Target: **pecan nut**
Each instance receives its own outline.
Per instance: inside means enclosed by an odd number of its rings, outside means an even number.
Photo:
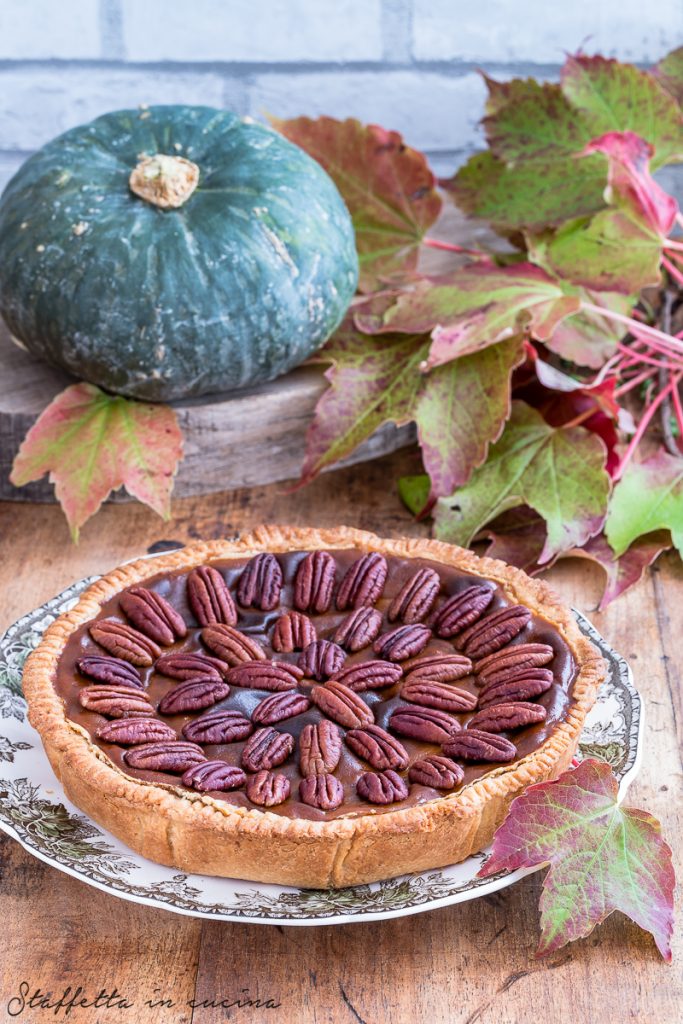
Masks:
[[[308,553],[299,564],[294,581],[293,602],[296,609],[319,614],[325,613],[331,604],[336,568],[336,563],[332,555],[325,551],[317,551]]]
[[[480,730],[468,728],[454,734],[448,742],[442,746],[443,752],[450,757],[456,757],[464,761],[497,762],[505,762],[513,760],[517,753],[515,745],[505,737]]]
[[[435,570],[428,568],[422,568],[406,582],[401,590],[392,602],[388,610],[387,616],[390,621],[400,620],[407,624],[418,622],[424,618],[431,610],[437,598],[441,585],[440,577]]]
[[[215,760],[201,762],[191,767],[183,774],[181,781],[183,785],[201,792],[216,791],[227,791],[239,788],[246,783],[246,774],[239,767],[228,765],[225,761]]]
[[[376,552],[372,552],[363,556],[352,564],[344,575],[338,591],[336,602],[338,610],[343,611],[347,609],[373,605],[383,592],[388,570],[387,562],[384,556]]]
[[[430,743],[441,744],[448,741],[452,733],[460,728],[459,723],[443,711],[432,707],[410,706],[398,707],[392,714],[389,720],[389,727],[400,735]]]
[[[135,627],[158,644],[168,646],[187,635],[187,628],[181,615],[166,599],[154,591],[141,587],[133,587],[121,593],[118,603],[126,616]]]
[[[549,690],[553,683],[553,673],[542,668],[529,670],[518,678],[504,679],[487,684],[479,696],[479,707],[483,708],[493,704],[510,702],[525,701],[538,697]]]
[[[187,594],[188,602],[199,625],[203,627],[213,624],[221,623],[234,626],[237,622],[237,611],[226,582],[219,570],[212,566],[201,566],[191,571],[187,579]]]
[[[285,775],[266,770],[262,770],[247,779],[246,788],[246,794],[249,800],[257,806],[270,807],[284,802],[290,795],[290,781]]]
[[[235,666],[244,662],[262,660],[266,658],[266,653],[257,641],[229,625],[223,624],[215,624],[202,629],[201,634],[202,641],[216,655],[230,666]]]
[[[302,802],[308,805],[321,810],[332,810],[341,805],[344,799],[344,789],[342,784],[333,774],[316,774],[308,776],[301,781],[299,787],[299,795]]]
[[[373,650],[382,657],[395,662],[404,660],[413,657],[422,651],[431,638],[431,631],[427,626],[420,624],[412,624],[399,626],[377,638],[373,645]]]
[[[406,662],[403,666],[407,682],[411,683],[421,681],[452,682],[465,676],[472,672],[472,662],[461,654],[436,653],[431,655],[424,655]]]
[[[358,795],[363,799],[369,802],[380,805],[386,805],[406,799],[408,795],[408,788],[402,777],[392,770],[381,772],[367,772],[361,775],[356,786]]]
[[[531,612],[523,605],[513,605],[499,609],[479,620],[458,636],[456,643],[465,655],[473,659],[482,658],[503,648],[525,628],[531,619]]]
[[[286,662],[262,661],[243,662],[229,670],[226,677],[228,682],[237,686],[278,692],[295,689],[304,672],[297,666]]]
[[[309,709],[311,701],[303,694],[289,691],[290,692],[276,692],[260,701],[252,713],[252,721],[261,725],[272,725],[303,713]]]
[[[253,731],[253,726],[249,719],[236,710],[223,709],[208,712],[186,723],[182,729],[182,734],[185,739],[201,744],[227,744],[246,739]]]
[[[126,661],[118,658],[98,655],[90,655],[80,658],[76,663],[76,667],[79,673],[92,680],[101,683],[138,688],[144,688],[139,671],[132,665]]]
[[[187,679],[168,691],[159,702],[158,709],[161,714],[168,715],[174,715],[197,711],[210,707],[227,697],[230,692],[230,687],[225,681],[215,676],[206,676]]]
[[[374,768],[378,770],[407,768],[409,759],[407,752],[402,744],[385,730],[379,726],[373,724],[360,728],[350,729],[345,736],[346,743],[354,753],[365,760]]]
[[[377,660],[369,660],[348,666],[336,675],[335,679],[357,693],[369,690],[380,689],[395,685],[400,679],[402,675],[402,669],[400,665],[394,663]]]
[[[81,706],[90,711],[113,718],[128,718],[152,716],[154,712],[151,702],[146,692],[138,690],[128,686],[112,685],[96,685],[86,687],[79,692],[79,701]]]
[[[161,655],[161,649],[153,640],[126,623],[113,619],[102,619],[94,622],[89,628],[89,632],[92,639],[111,654],[134,665],[147,667],[152,665],[155,659]]]
[[[256,730],[247,741],[243,749],[241,759],[242,767],[251,772],[257,772],[263,769],[270,769],[281,764],[287,759],[294,749],[295,743],[294,738],[291,734],[279,732],[270,726],[266,726]]]
[[[434,630],[439,637],[450,638],[456,635],[478,620],[484,613],[494,598],[494,590],[484,585],[474,585],[450,597],[443,603],[434,616],[433,625]]]
[[[517,673],[546,665],[554,658],[554,651],[551,646],[541,643],[522,643],[493,653],[483,658],[477,663],[476,670],[479,682],[493,682],[502,679],[516,678]]]
[[[367,646],[374,641],[379,634],[382,624],[382,616],[379,611],[371,607],[362,606],[351,613],[344,619],[337,629],[333,638],[335,643],[353,653]]]
[[[362,698],[346,685],[335,680],[331,680],[326,684],[313,687],[310,693],[311,700],[327,716],[344,727],[351,728],[372,724],[374,720],[374,715]]]
[[[423,785],[436,789],[452,789],[463,781],[464,773],[462,767],[449,758],[437,755],[428,755],[413,762],[409,771],[409,779],[411,783]]]
[[[329,640],[317,640],[309,644],[299,657],[298,664],[305,676],[320,681],[337,675],[345,660],[345,654],[341,647]]]
[[[274,554],[262,552],[251,559],[241,574],[237,589],[237,598],[240,605],[245,608],[255,607],[263,611],[272,611],[278,606],[283,583],[282,570]]]
[[[178,679],[190,679],[199,676],[214,676],[218,678],[223,678],[227,671],[227,665],[221,660],[197,653],[179,653],[163,655],[155,662],[154,670],[162,675]]]
[[[477,706],[477,696],[463,689],[453,686],[432,681],[418,681],[405,682],[401,690],[401,697],[411,703],[428,708],[433,708],[453,713],[461,713],[471,711]]]
[[[541,705],[524,701],[511,702],[494,704],[486,707],[473,716],[467,726],[491,733],[498,733],[519,728],[546,720],[547,710]]]
[[[273,631],[271,643],[274,651],[282,653],[288,653],[303,649],[316,640],[316,631],[312,622],[305,614],[295,611],[290,611],[279,617]]]
[[[181,775],[194,766],[207,760],[200,747],[193,743],[176,740],[150,743],[138,746],[126,751],[123,756],[123,760],[132,768],[153,771],[162,771]]]
[[[342,742],[340,732],[336,724],[326,719],[322,719],[318,723],[306,725],[301,732],[299,739],[299,765],[302,776],[319,775],[333,772],[339,764],[342,751]]]
[[[120,718],[107,722],[96,731],[96,737],[103,741],[124,746],[129,746],[165,740],[173,740],[177,738],[175,732],[170,725],[152,718]]]

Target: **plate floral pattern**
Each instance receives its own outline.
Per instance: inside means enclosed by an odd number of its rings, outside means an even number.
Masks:
[[[253,923],[303,925],[348,923],[410,914],[478,897],[508,885],[529,873],[528,869],[481,879],[475,877],[487,855],[483,852],[458,865],[366,885],[331,891],[307,890],[194,875],[181,874],[136,855],[106,831],[86,817],[68,801],[50,767],[38,735],[28,723],[21,683],[24,662],[52,621],[75,604],[81,592],[94,580],[83,579],[10,627],[0,642],[0,827],[41,860],[89,884],[123,898],[193,916]],[[580,629],[598,646],[608,663],[608,674],[583,730],[579,756],[601,758],[610,764],[619,782],[622,797],[639,768],[642,715],[641,699],[633,685],[630,668],[580,612],[575,612]]]

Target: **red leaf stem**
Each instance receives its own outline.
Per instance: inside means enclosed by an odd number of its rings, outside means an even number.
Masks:
[[[648,325],[639,323],[632,318],[609,309],[583,300],[580,308],[587,311],[623,324],[635,335],[647,340],[649,344],[659,343],[660,346],[664,346],[674,350],[678,354],[683,354],[683,344],[673,336]]]
[[[644,413],[615,473],[613,478],[615,482],[621,478],[626,468],[656,411],[667,396],[674,390],[681,378],[681,374],[677,374],[667,385],[646,408]]]
[[[482,258],[490,259],[489,254],[481,250],[464,247],[456,244],[441,240],[432,238],[425,238],[421,241],[423,245],[432,248],[457,253],[472,255]]]
[[[683,285],[683,274],[664,254],[662,257],[662,264],[670,275],[679,285]]]

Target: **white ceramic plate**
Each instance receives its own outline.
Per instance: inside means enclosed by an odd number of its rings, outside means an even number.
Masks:
[[[92,578],[77,583],[13,625],[0,641],[0,827],[37,858],[88,884],[128,900],[192,916],[263,924],[320,925],[384,919],[416,913],[483,896],[508,885],[535,869],[504,872],[485,880],[475,878],[487,855],[485,851],[457,865],[372,884],[332,891],[308,890],[181,873],[142,858],[80,812],[66,797],[50,766],[37,733],[29,726],[21,687],[22,669],[27,655],[37,646],[44,631],[59,615],[72,607]],[[619,782],[621,798],[639,769],[642,726],[642,706],[626,661],[611,649],[586,618],[575,612],[580,629],[599,647],[607,662],[608,674],[582,733],[579,757],[598,757],[610,763]]]

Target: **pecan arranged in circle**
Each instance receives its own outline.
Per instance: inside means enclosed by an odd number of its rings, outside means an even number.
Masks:
[[[341,647],[328,640],[314,640],[303,652],[299,657],[298,664],[306,677],[313,678],[319,681],[335,676],[341,668],[345,660],[345,655]]]
[[[479,707],[483,708],[493,704],[509,702],[526,701],[541,695],[549,690],[553,682],[553,674],[548,670],[542,668],[538,669],[530,669],[518,678],[504,679],[487,684],[479,696]]]
[[[407,767],[409,759],[406,751],[402,744],[385,730],[379,726],[374,724],[349,730],[345,737],[346,742],[352,751],[365,760],[374,768],[379,770],[390,769],[403,769]]]
[[[132,768],[154,771],[162,771],[181,775],[197,764],[205,762],[206,758],[200,747],[193,743],[175,740],[150,743],[135,747],[125,752],[122,759]]]
[[[494,598],[494,590],[484,585],[473,585],[462,591],[451,596],[441,605],[433,619],[433,627],[436,634],[443,638],[450,638],[456,635],[475,622],[482,616]]]
[[[196,677],[185,680],[168,691],[159,702],[158,709],[161,714],[168,715],[174,715],[201,710],[212,706],[228,696],[230,692],[230,687],[223,679],[213,676]]]
[[[240,605],[245,608],[255,607],[263,611],[271,611],[278,606],[283,583],[282,570],[275,556],[270,553],[260,553],[250,560],[241,574],[237,589],[237,598]]]
[[[474,729],[480,729],[487,732],[496,733],[516,729],[546,720],[547,710],[541,705],[524,701],[517,701],[490,705],[478,712],[468,723]]]
[[[541,643],[526,643],[513,646],[493,653],[483,658],[477,663],[476,670],[479,682],[490,682],[519,677],[517,673],[525,673],[527,669],[537,668],[548,664],[554,658],[554,651],[551,646]]]
[[[331,810],[340,806],[344,799],[344,791],[342,783],[332,774],[317,774],[308,776],[301,781],[299,787],[299,795],[302,802],[321,810]]]
[[[456,643],[468,657],[475,659],[482,658],[503,648],[525,628],[531,619],[531,612],[521,604],[501,608],[475,623],[458,637]]]
[[[514,759],[517,753],[515,745],[505,737],[480,730],[468,728],[454,734],[448,742],[442,746],[444,754],[467,761],[494,762],[506,762]]]
[[[187,635],[187,628],[181,615],[166,599],[154,591],[137,586],[122,592],[119,599],[120,607],[133,625],[158,644],[168,646]]]
[[[327,611],[331,603],[336,567],[335,559],[327,551],[316,551],[308,553],[299,564],[294,583],[293,602],[296,609],[321,614]]]
[[[421,682],[425,681],[452,682],[473,672],[471,660],[460,654],[452,653],[438,653],[436,654],[424,655],[410,660],[403,665],[404,672],[406,672],[406,682]]]
[[[96,685],[86,687],[79,692],[79,701],[81,706],[90,711],[113,718],[130,718],[154,715],[154,710],[146,692],[124,685]]]
[[[154,670],[162,675],[178,679],[190,679],[199,676],[214,676],[218,678],[223,678],[227,671],[227,665],[221,660],[197,653],[179,653],[163,655],[155,662]]]
[[[333,637],[335,643],[353,653],[369,645],[379,634],[382,624],[382,616],[379,611],[371,607],[362,606],[349,614],[340,624]]]
[[[412,706],[398,707],[392,714],[389,721],[389,727],[401,735],[425,742],[440,744],[446,742],[454,731],[460,728],[459,723],[443,711],[432,707]]]
[[[461,713],[474,710],[477,704],[478,697],[463,689],[453,686],[432,681],[422,681],[418,680],[404,683],[400,694],[402,698],[414,704],[429,708],[434,708],[453,713]]]
[[[350,608],[355,608],[372,605],[382,594],[388,571],[387,561],[384,556],[376,552],[371,552],[361,557],[350,566],[343,578],[338,591],[336,602],[338,610],[343,611]]]
[[[219,570],[212,566],[201,566],[191,571],[187,579],[187,594],[188,602],[196,619],[200,626],[221,623],[235,626],[237,622],[237,611],[226,582]]]
[[[288,653],[303,649],[316,640],[316,632],[313,623],[305,614],[295,611],[289,611],[278,618],[273,631],[271,643],[274,651],[281,653]]]
[[[173,740],[177,738],[174,730],[168,724],[152,718],[118,718],[106,723],[98,729],[95,735],[100,740],[125,746],[130,746],[164,740]]]
[[[388,617],[390,621],[400,620],[408,625],[422,620],[431,610],[438,596],[441,584],[440,577],[435,570],[426,567],[421,569],[407,581],[388,609]]]
[[[421,624],[413,624],[400,626],[380,636],[373,644],[373,650],[382,657],[395,662],[404,660],[414,656],[424,649],[431,637],[431,629]]]
[[[76,667],[79,673],[96,682],[136,688],[142,688],[143,684],[139,671],[131,664],[122,659],[100,655],[91,655],[80,658],[76,663]]]
[[[248,777],[246,785],[246,795],[251,802],[258,806],[268,807],[275,806],[285,801],[290,795],[290,781],[285,775],[266,770],[261,770],[252,776]]]
[[[350,665],[337,674],[336,680],[358,693],[369,690],[380,689],[394,685],[399,681],[402,675],[402,669],[400,665],[394,663],[378,660],[370,660]]]
[[[227,791],[239,788],[246,783],[246,774],[238,767],[229,765],[225,762],[220,760],[211,760],[202,762],[188,769],[183,775],[181,780],[182,784],[201,792],[216,791]]]
[[[263,769],[270,769],[283,763],[293,751],[295,744],[292,734],[280,732],[269,726],[265,726],[256,730],[247,741],[242,752],[241,763],[244,768],[251,772],[257,772]]]
[[[337,725],[326,719],[322,719],[318,722],[304,726],[299,738],[299,765],[302,776],[327,774],[333,772],[339,763],[342,751],[342,744],[341,735]]]
[[[427,786],[432,788],[448,790],[453,788],[461,783],[464,777],[464,772],[461,766],[449,758],[437,755],[428,755],[413,762],[409,771],[409,779],[411,783]]]
[[[92,639],[111,654],[136,666],[151,666],[156,658],[161,655],[161,650],[155,641],[126,623],[113,619],[101,619],[92,623],[89,628],[89,632]]]
[[[249,719],[236,710],[226,709],[220,709],[208,712],[186,723],[182,729],[183,737],[196,743],[205,744],[227,744],[246,739],[253,731],[253,726]]]
[[[408,795],[408,788],[402,777],[392,770],[381,772],[367,772],[361,775],[358,780],[356,788],[359,796],[366,801],[380,805],[386,805],[406,799]]]
[[[201,636],[203,642],[211,651],[230,666],[234,666],[244,662],[259,660],[264,660],[266,656],[265,652],[257,641],[229,625],[221,624],[213,624],[202,629]]]
[[[330,680],[327,684],[313,687],[310,693],[310,697],[314,704],[326,715],[341,725],[350,728],[368,725],[374,722],[373,713],[360,696],[347,686],[335,680]]]
[[[265,698],[255,707],[252,713],[252,722],[263,725],[272,725],[303,713],[309,709],[311,701],[301,693],[288,691],[290,692],[276,692]]]
[[[295,689],[304,672],[297,666],[286,662],[264,661],[251,661],[237,665],[230,669],[226,677],[228,682],[237,686],[272,691],[282,691]]]

